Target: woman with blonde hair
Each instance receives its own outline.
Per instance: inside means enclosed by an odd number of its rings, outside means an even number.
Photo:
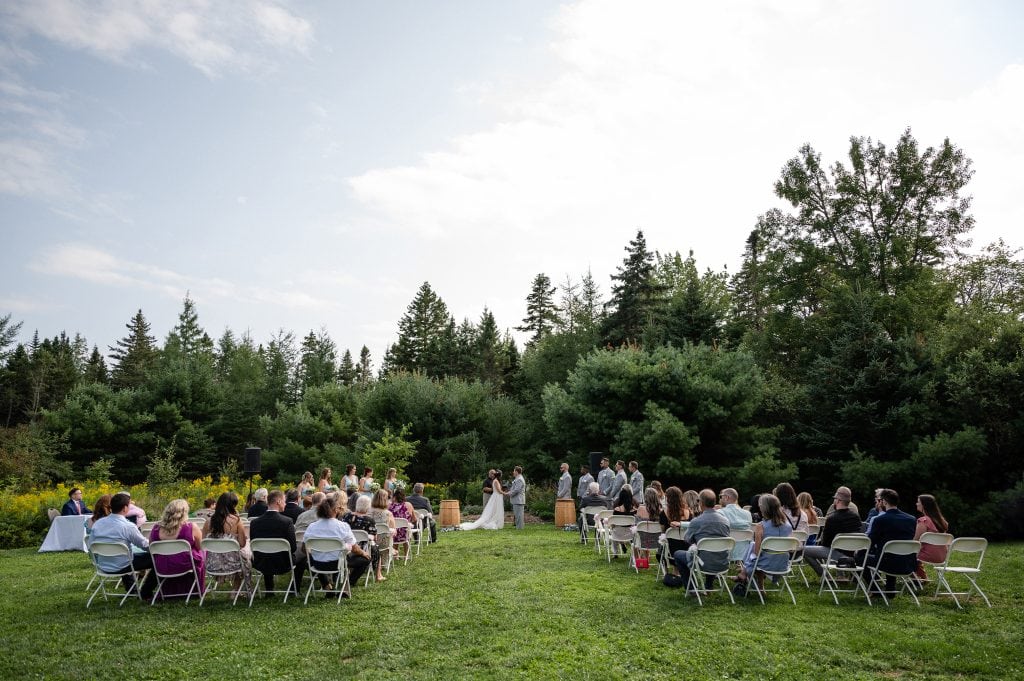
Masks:
[[[398,487],[397,473],[397,469],[392,467],[388,469],[384,486],[393,494]]]
[[[325,493],[333,486],[332,479],[332,469],[329,467],[324,467],[321,472],[320,481],[319,479],[317,490]]]
[[[301,499],[302,498],[313,493],[316,488],[314,481],[314,477],[312,472],[306,471],[303,475],[301,480],[297,487]]]
[[[165,508],[161,519],[151,530],[150,542],[180,539],[188,542],[191,549],[192,562],[183,554],[168,556],[157,555],[153,557],[154,564],[162,572],[170,573],[191,570],[193,562],[196,570],[195,577],[199,584],[200,592],[205,591],[205,552],[201,550],[202,531],[189,522],[189,504],[184,498],[170,501]],[[164,582],[161,592],[163,597],[188,595],[192,589],[193,581],[191,574],[180,577],[169,579]]]

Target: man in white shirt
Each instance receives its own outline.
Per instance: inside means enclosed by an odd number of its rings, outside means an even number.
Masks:
[[[752,529],[752,514],[738,505],[738,492],[733,488],[726,488],[721,491],[719,496],[720,506],[719,512],[728,520],[731,529]],[[734,561],[743,559],[749,546],[748,542],[742,542],[735,547],[730,557]]]
[[[127,519],[130,501],[129,495],[120,492],[111,497],[111,514],[95,521],[89,539],[90,543],[99,542],[115,542],[139,548],[142,552],[135,553],[131,561],[126,557],[97,557],[97,563],[102,571],[114,574],[126,573],[131,569],[137,571],[150,570],[139,591],[144,600],[151,600],[157,579],[153,568],[152,558],[148,551],[149,542],[144,538],[137,526]],[[135,582],[133,574],[127,573],[122,578],[122,582],[126,590],[130,589]]]

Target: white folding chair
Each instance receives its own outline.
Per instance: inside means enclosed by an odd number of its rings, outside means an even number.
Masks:
[[[735,543],[734,548],[730,557],[730,561],[741,561],[745,559],[750,547],[753,543],[754,537],[754,533],[753,529],[745,529],[734,528],[730,530],[730,536],[734,539]]]
[[[305,596],[304,605],[308,603],[310,596],[315,590],[329,596],[333,587],[337,592],[337,602],[340,603],[344,594],[352,595],[348,577],[346,553],[344,544],[339,538],[331,538],[310,538],[304,541],[310,577],[310,583]],[[325,561],[333,565],[333,568],[319,568],[314,565],[314,551],[322,554],[338,552],[337,562]],[[329,583],[326,587],[320,584],[319,576],[325,577]]]
[[[149,551],[153,559],[153,570],[157,577],[157,585],[151,601],[151,606],[162,595],[164,585],[168,579],[183,577],[191,574],[192,582],[189,587],[189,591],[185,595],[187,605],[194,591],[201,599],[203,590],[198,578],[198,572],[189,542],[182,539],[150,541]],[[160,569],[158,557],[178,556],[183,554],[188,555],[188,567],[178,571],[169,571],[165,572]],[[172,597],[179,597],[182,595],[178,594]]]
[[[928,532],[924,532],[919,539],[922,545],[922,550],[927,545],[946,547],[946,554],[948,559],[948,548],[954,539],[953,535],[949,533]],[[934,569],[944,564],[946,561],[930,561],[922,560],[919,555],[918,561],[924,566],[929,566]],[[915,572],[915,577],[920,587],[924,587],[924,581]]]
[[[803,550],[806,546],[806,544],[809,534],[807,531],[799,530],[794,530],[791,536],[800,542],[800,549],[792,555],[790,563],[791,567],[801,578],[805,584],[805,588],[811,588],[806,575],[803,570],[806,565],[803,559]]]
[[[879,580],[880,577],[894,577],[901,587],[893,596],[903,592],[909,593],[919,608],[920,603],[915,592],[916,580],[914,573],[916,566],[916,559],[907,561],[909,567],[905,570],[897,570],[893,568],[883,569],[882,564],[885,557],[915,556],[920,551],[921,543],[915,540],[891,540],[886,542],[874,566],[868,566],[869,577],[868,584],[877,586],[878,592],[882,596],[884,604],[891,605],[885,589]]]
[[[429,520],[432,514],[424,509],[417,509],[416,512],[418,525],[417,538],[418,536],[417,547],[417,556],[420,555],[421,547],[424,543],[429,543],[429,530],[430,532]]]
[[[387,574],[390,574],[394,551],[392,543],[392,534],[391,529],[387,523],[376,523],[376,541],[383,568]]]
[[[980,574],[982,564],[987,546],[987,539],[979,537],[961,537],[955,539],[950,543],[946,561],[940,566],[936,566],[937,580],[937,586],[935,596],[948,596],[952,597],[958,608],[963,608],[957,596],[966,596],[965,600],[969,600],[972,593],[976,591],[991,609],[992,606],[987,596],[976,583],[976,576]],[[954,592],[948,578],[949,575],[962,575],[972,586],[965,592]],[[953,565],[957,553],[966,554],[978,553],[978,561],[974,566],[966,565]]]
[[[57,517],[61,516],[61,512],[55,508],[49,508],[47,512],[48,519],[50,523]]]
[[[696,542],[696,553],[692,559],[686,591],[686,595],[693,593],[701,606],[703,605],[702,594],[722,592],[728,595],[731,603],[735,603],[727,578],[731,553],[735,545],[735,540],[731,537],[706,537]],[[717,571],[705,570],[705,558],[712,553],[724,553],[724,568]],[[715,588],[706,588],[706,577],[713,577],[716,584]]]
[[[133,553],[130,547],[124,543],[114,542],[94,541],[89,544],[88,553],[94,568],[93,578],[90,582],[90,588],[94,581],[98,580],[98,584],[87,601],[86,608],[90,607],[93,600],[98,593],[102,594],[105,601],[108,595],[107,585],[112,583],[116,584],[121,582],[123,577],[130,576],[133,580],[133,585],[126,590],[119,603],[119,608],[130,596],[135,596],[141,599],[140,590],[140,574],[133,569],[132,564]],[[110,558],[126,558],[129,566],[120,572],[108,572],[103,569],[98,561],[99,557]]]
[[[157,525],[157,521],[147,521],[142,524],[139,528],[144,537],[148,537],[153,527]]]
[[[634,516],[618,515],[612,515],[605,522],[607,533],[606,543],[607,547],[607,559],[610,564],[614,549],[616,556],[620,547],[629,553],[631,566],[633,566],[632,552],[633,534],[633,529],[636,523]]]
[[[411,556],[412,550],[411,535],[412,525],[407,519],[395,517],[394,521],[395,525],[394,531],[395,533],[392,537],[392,548],[397,551],[397,547],[404,545],[406,548],[405,552],[404,563],[407,564]],[[397,532],[402,529],[406,530],[405,538],[402,542],[397,539]]]
[[[206,591],[200,597],[200,608],[203,604],[206,596],[216,592],[220,583],[236,576],[245,577],[241,567],[243,559],[237,539],[226,537],[220,538],[204,538],[201,543],[202,549],[206,551],[208,556],[211,554],[228,555],[236,554],[240,569],[220,571],[212,568],[208,561],[205,571],[207,583]],[[239,596],[245,587],[244,578],[241,585],[234,593],[232,599],[232,606],[236,604]]]
[[[372,537],[364,530],[352,529],[352,533],[355,538],[357,544],[366,551],[369,556],[372,552],[371,545],[374,541]],[[366,570],[364,582],[364,587],[367,587],[374,572],[372,566]]]
[[[410,548],[410,552],[412,551],[412,547],[415,546],[416,550],[416,555],[420,556],[420,547],[422,536],[422,526],[421,519],[418,513],[415,513],[413,519],[409,520],[410,526],[407,535],[411,543]]]
[[[597,525],[591,521],[598,513],[607,509],[602,506],[590,506],[580,509],[580,521],[581,543],[586,544],[589,538],[590,529],[594,529],[595,533],[595,543],[597,540]]]
[[[753,589],[757,594],[762,605],[765,604],[764,593],[787,591],[794,605],[796,605],[795,597],[788,582],[788,577],[792,574],[791,565],[793,553],[800,549],[800,540],[792,537],[767,537],[762,539],[759,553],[755,559],[752,571],[749,576],[747,594]],[[768,560],[773,556],[784,556],[786,561],[784,569],[774,569],[768,568],[767,563],[762,563],[762,559]],[[757,572],[764,572],[766,582],[770,579],[781,582],[777,589],[769,589],[758,583]]]
[[[824,563],[822,563],[822,573],[818,596],[827,590],[832,596],[836,605],[839,605],[838,593],[853,593],[855,599],[858,592],[863,592],[869,606],[871,602],[867,587],[863,579],[863,572],[871,542],[867,535],[857,533],[853,534],[838,534],[833,539]],[[841,589],[838,579],[841,576],[854,584],[854,589]],[[849,562],[851,555],[855,557],[852,566]],[[856,562],[856,555],[861,555],[860,562]]]
[[[636,563],[636,559],[640,552],[645,552],[650,565],[650,560],[651,551],[656,551],[662,531],[660,523],[653,521],[640,521],[636,526],[635,533],[633,537],[633,554],[632,561],[634,569],[638,573],[639,569]],[[660,568],[660,562],[655,561],[659,567],[655,569],[655,578],[659,578]]]
[[[662,544],[661,561],[661,570],[665,575],[669,574],[672,564],[673,558],[669,549],[669,539],[674,540],[683,541],[686,529],[681,526],[677,527],[673,526],[666,530]]]
[[[255,553],[270,554],[284,553],[288,560],[288,583],[283,593],[285,594],[283,602],[286,603],[292,593],[298,594],[295,582],[293,554],[290,543],[286,538],[252,538],[250,542],[250,548],[254,555],[255,564]],[[251,607],[263,579],[263,573],[253,566],[253,586],[250,594],[249,605]],[[271,593],[282,593],[280,589],[274,590],[264,589],[264,594]],[[286,573],[277,573],[281,576]]]
[[[609,509],[602,509],[594,516],[595,522],[595,552],[600,553],[605,552],[607,548],[608,527],[607,520],[613,516],[613,511]]]

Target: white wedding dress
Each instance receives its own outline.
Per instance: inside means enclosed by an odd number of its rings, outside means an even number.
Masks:
[[[487,504],[484,508],[481,515],[476,521],[472,522],[460,523],[460,530],[470,530],[481,529],[498,530],[504,527],[505,509],[504,498],[499,484],[493,484],[494,490]]]

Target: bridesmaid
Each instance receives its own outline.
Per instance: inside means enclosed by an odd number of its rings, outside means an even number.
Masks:
[[[318,491],[326,493],[329,488],[333,486],[332,481],[332,471],[330,467],[325,467],[322,471],[318,486]]]
[[[369,466],[365,467],[363,477],[358,482],[359,492],[368,494],[372,493],[373,475],[373,469]]]
[[[345,489],[346,493],[351,497],[354,493],[358,491],[359,480],[356,474],[356,467],[353,463],[346,465],[346,471],[343,477],[341,486]]]
[[[386,489],[393,494],[397,488],[398,484],[397,477],[397,472],[396,468],[389,468],[387,474],[385,481],[385,485]]]

